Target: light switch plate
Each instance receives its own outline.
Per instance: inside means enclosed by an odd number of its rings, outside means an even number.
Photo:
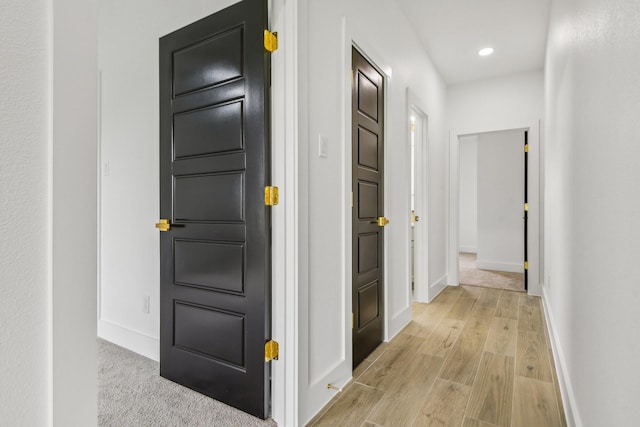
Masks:
[[[320,134],[319,137],[319,157],[323,158],[327,158],[328,156],[328,143],[327,139],[324,135]]]

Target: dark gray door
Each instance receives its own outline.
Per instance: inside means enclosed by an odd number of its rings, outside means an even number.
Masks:
[[[353,309],[353,364],[354,368],[383,341],[383,262],[384,192],[383,181],[384,159],[383,153],[384,141],[384,78],[355,48],[352,55],[352,119],[353,169],[352,186],[354,194],[353,215],[353,272],[352,287]]]
[[[170,219],[170,230],[160,233],[161,291],[161,349],[160,374],[164,377],[259,417],[267,418],[269,405],[269,365],[265,364],[264,345],[270,337],[270,213],[265,204],[264,190],[269,176],[269,81],[270,59],[263,42],[266,19],[266,0],[245,0],[160,39],[160,218]]]

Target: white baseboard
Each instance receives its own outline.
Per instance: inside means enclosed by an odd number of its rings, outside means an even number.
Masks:
[[[583,424],[577,410],[575,395],[568,376],[568,372],[566,366],[566,360],[562,351],[556,330],[554,318],[549,306],[546,288],[543,288],[542,293],[543,310],[544,312],[551,344],[553,356],[557,374],[561,396],[568,427],[582,427]]]
[[[477,247],[473,247],[469,246],[470,247],[464,246],[460,246],[459,248],[459,252],[464,253],[477,253]]]
[[[155,361],[159,361],[159,339],[147,335],[104,320],[98,320],[97,331],[98,337],[130,350]]]
[[[480,260],[476,260],[475,263],[477,269],[498,271],[520,273],[524,273],[524,267],[523,263],[507,263],[490,261]]]
[[[433,301],[447,286],[448,278],[447,274],[444,274],[443,276],[436,281],[431,284],[430,285],[429,294],[430,300],[429,302]]]
[[[409,306],[394,315],[389,323],[387,332],[387,336],[385,341],[390,341],[394,337],[405,327],[411,322],[412,318],[412,309],[410,304]]]

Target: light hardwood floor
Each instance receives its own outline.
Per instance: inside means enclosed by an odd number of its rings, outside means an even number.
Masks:
[[[413,303],[413,321],[393,340],[378,347],[354,372],[354,378],[308,426],[441,426],[484,427],[506,426],[521,427],[553,427],[566,425],[540,299],[516,292],[486,288],[462,286],[446,288],[431,304]]]

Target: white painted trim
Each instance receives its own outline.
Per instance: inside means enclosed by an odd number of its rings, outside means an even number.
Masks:
[[[272,210],[272,338],[280,343],[280,360],[271,362],[272,376],[272,417],[279,426],[296,426],[298,422],[298,359],[299,355],[298,326],[298,239],[299,233],[298,210],[298,53],[298,3],[281,0],[270,0],[270,29],[281,34],[280,48],[271,55],[272,63],[272,185],[279,186],[281,195],[280,204]]]
[[[406,308],[395,314],[390,320],[389,324],[388,335],[385,337],[384,342],[389,342],[412,321],[412,305],[410,304]]]
[[[51,416],[53,426],[79,425],[91,426],[97,423],[97,356],[96,333],[97,303],[96,263],[97,197],[96,189],[97,131],[97,1],[55,0],[50,5],[51,44],[50,111],[51,115],[50,160],[50,266],[51,306],[50,330],[51,348]]]
[[[460,248],[459,249],[461,253],[472,253],[477,254],[477,247],[465,246],[460,246]]]
[[[497,129],[451,130],[449,136],[449,195],[448,206],[449,236],[447,256],[449,280],[449,285],[459,285],[459,264],[458,259],[460,250],[459,245],[459,194],[460,190],[459,179],[460,175],[459,154],[459,136],[470,135],[509,130],[529,130],[529,162],[528,166],[529,202],[528,242],[529,268],[528,273],[529,295],[541,296],[542,290],[539,271],[540,261],[540,219],[541,215],[540,192],[540,119],[527,123]]]
[[[440,278],[434,282],[429,285],[429,292],[430,300],[427,302],[432,302],[447,286],[448,278],[447,273]]]
[[[420,120],[421,135],[416,135],[415,146],[415,154],[416,162],[415,175],[415,204],[416,215],[423,217],[423,221],[417,223],[414,229],[414,258],[426,261],[417,263],[415,268],[414,299],[419,302],[427,302],[433,300],[428,282],[429,278],[429,220],[426,216],[429,211],[429,163],[430,142],[428,136],[429,117],[426,111],[425,105],[411,89],[407,88],[406,92],[407,102],[407,120],[410,127],[410,117],[413,111],[417,112],[416,122]],[[411,302],[411,256],[410,254],[407,268],[409,280],[407,293]],[[411,246],[411,224],[409,224],[408,237],[408,245]],[[412,132],[407,131],[409,145]],[[407,170],[411,174],[410,164]],[[408,253],[411,254],[410,247]]]
[[[100,319],[98,322],[97,333],[98,337],[125,348],[155,361],[159,363],[160,357],[160,353],[159,349],[160,343],[159,339],[148,335],[111,322],[106,320]]]
[[[479,260],[475,260],[475,268],[482,270],[488,270],[508,272],[519,273],[524,273],[524,267],[522,263],[506,263],[502,262]]]
[[[558,334],[557,335],[556,325],[549,302],[547,294],[547,289],[543,288],[542,293],[543,309],[545,316],[547,325],[548,335],[550,339],[555,366],[559,383],[559,387],[563,406],[566,417],[567,425],[570,427],[576,426],[581,427],[584,425],[577,410],[576,398],[568,374],[566,359],[563,353]]]
[[[53,372],[54,368],[53,351],[53,337],[54,333],[53,326],[53,314],[54,310],[53,289],[53,215],[54,203],[53,180],[54,156],[54,88],[55,83],[54,72],[54,38],[55,34],[54,27],[54,1],[46,1],[47,15],[47,39],[47,77],[48,81],[47,106],[48,110],[47,163],[47,216],[46,220],[47,240],[46,256],[47,268],[46,286],[47,298],[47,372],[47,427],[53,427],[54,397]],[[94,390],[84,390],[89,393]]]

